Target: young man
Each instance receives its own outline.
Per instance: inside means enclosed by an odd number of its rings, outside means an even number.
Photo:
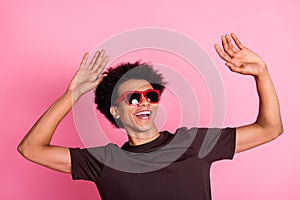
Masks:
[[[104,51],[95,53],[89,65],[85,66],[89,54],[85,54],[79,69],[71,81],[65,94],[56,101],[41,117],[27,134],[19,145],[18,150],[24,157],[36,163],[62,172],[71,173],[73,178],[94,181],[98,189],[102,199],[188,199],[211,199],[209,172],[211,164],[215,161],[223,159],[231,159],[235,153],[250,149],[275,139],[283,132],[278,99],[270,76],[265,63],[257,54],[242,45],[236,36],[230,35],[222,36],[223,51],[218,45],[214,45],[218,54],[225,62],[231,71],[246,75],[252,75],[255,79],[259,100],[259,113],[255,122],[245,126],[234,128],[217,129],[195,128],[190,129],[179,128],[174,135],[166,131],[160,133],[154,124],[154,120],[161,94],[163,91],[165,82],[161,74],[153,70],[151,66],[137,62],[133,64],[128,63],[102,73],[108,59]],[[83,94],[97,87],[95,102],[99,110],[117,127],[124,128],[128,136],[128,141],[120,148],[115,145],[110,144],[106,146],[84,149],[61,147],[50,145],[51,139],[59,123]],[[232,44],[231,37],[236,44]]]

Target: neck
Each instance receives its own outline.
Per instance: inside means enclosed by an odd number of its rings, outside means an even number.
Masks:
[[[135,146],[145,144],[154,140],[160,136],[160,134],[156,129],[155,131],[139,133],[132,134],[128,134],[129,143],[131,146]]]

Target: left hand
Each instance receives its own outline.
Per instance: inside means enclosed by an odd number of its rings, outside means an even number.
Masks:
[[[255,53],[249,49],[244,46],[239,40],[235,34],[231,34],[231,36],[234,41],[235,45],[234,46],[229,35],[228,34],[226,35],[221,37],[223,49],[223,51],[219,45],[214,46],[219,56],[225,61],[225,65],[232,71],[238,73],[246,75],[253,75],[251,76],[257,77],[265,73],[267,68],[266,65],[262,59]]]

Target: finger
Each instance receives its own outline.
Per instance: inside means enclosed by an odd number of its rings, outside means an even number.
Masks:
[[[235,43],[239,49],[244,49],[245,47],[245,45],[244,47],[238,38],[233,32],[231,35],[231,36],[233,39]]]
[[[106,55],[103,59],[101,63],[97,69],[96,72],[98,74],[102,73],[102,72],[106,65],[109,59],[109,56]]]
[[[227,62],[225,64],[231,71],[236,72],[237,68],[236,66],[231,63]]]
[[[214,46],[220,58],[227,62],[231,61],[231,57],[229,56],[225,53],[223,51],[219,45],[215,44]]]
[[[234,55],[234,53],[230,47],[229,43],[226,36],[222,36],[221,39],[223,48],[226,53],[231,57],[235,56]]]
[[[103,50],[101,50],[101,52],[99,56],[96,65],[95,63],[94,71],[97,73],[101,72],[105,66],[108,60],[108,58],[107,58],[108,56],[103,56],[105,55],[105,51]]]
[[[103,81],[104,77],[108,76],[106,75],[108,74],[101,74],[93,83],[93,88],[95,88]]]
[[[229,46],[229,50],[230,48],[233,53],[234,54],[238,52],[239,51],[232,43],[231,39],[229,35],[224,36],[226,37],[227,42]]]
[[[84,55],[80,65],[80,68],[84,68],[85,65],[88,58],[89,54],[87,51]]]
[[[101,83],[103,80],[105,76],[106,78],[107,74],[101,74],[103,75],[99,76],[98,80],[97,85]]]
[[[233,72],[234,72],[238,73],[243,74],[243,68],[235,65],[235,64],[228,62],[226,62],[225,65]]]
[[[105,51],[103,50],[101,50],[98,56],[95,61],[95,63],[93,63],[93,65],[91,69],[95,71],[97,71],[97,70],[101,63],[104,55],[105,53]]]
[[[89,64],[88,69],[92,69],[94,64],[96,61],[100,53],[99,51],[96,51],[92,59]]]

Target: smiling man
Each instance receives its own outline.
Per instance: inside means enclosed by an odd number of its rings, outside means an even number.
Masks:
[[[108,59],[104,51],[96,52],[89,64],[85,67],[88,55],[86,53],[79,69],[70,83],[67,90],[42,116],[27,134],[19,145],[18,150],[24,157],[38,164],[60,171],[72,174],[73,179],[82,179],[95,182],[102,199],[126,199],[130,200],[141,199],[181,199],[205,200],[211,199],[210,176],[210,168],[213,162],[224,159],[232,159],[235,153],[250,149],[270,141],[278,137],[283,131],[277,95],[265,63],[259,56],[249,49],[243,46],[236,36],[230,35],[222,36],[223,51],[218,45],[214,45],[218,54],[232,72],[253,76],[256,83],[259,100],[259,109],[256,121],[248,125],[235,128],[190,128],[179,127],[175,133],[157,130],[154,121],[161,95],[165,87],[166,82],[161,74],[150,65],[146,63],[124,63],[102,73]],[[106,146],[84,149],[53,146],[50,142],[57,126],[81,96],[96,87],[95,100],[98,108],[114,126],[125,129],[129,140],[120,148],[112,144]],[[234,41],[235,45],[231,42],[231,37]]]
[[[97,104],[97,108],[117,127],[125,129],[128,135],[129,143],[133,145],[137,145],[149,142],[159,136],[159,133],[154,123],[160,96],[164,89],[166,83],[163,78],[163,76],[153,69],[152,66],[146,63],[137,62],[133,63],[125,63],[121,64],[115,68],[111,68],[106,72],[102,82],[97,86],[95,98],[95,103]]]

